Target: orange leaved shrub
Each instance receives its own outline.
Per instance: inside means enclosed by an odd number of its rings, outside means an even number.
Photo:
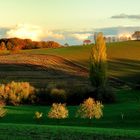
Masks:
[[[13,81],[7,84],[1,84],[0,87],[0,100],[5,102],[6,104],[17,105],[23,103],[33,102],[33,101],[35,97],[35,88],[32,86],[27,82],[15,82]]]
[[[91,119],[94,118],[98,119],[102,117],[103,115],[102,109],[103,107],[102,103],[98,101],[96,101],[92,98],[89,98],[85,100],[80,106],[78,110],[76,115],[77,117],[80,116],[82,118],[87,118]]]
[[[65,104],[57,103],[53,103],[51,108],[48,114],[49,119],[50,118],[59,119],[64,119],[68,117],[68,111]]]

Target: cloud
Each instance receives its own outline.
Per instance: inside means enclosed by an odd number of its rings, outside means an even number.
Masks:
[[[52,31],[46,31],[45,35],[44,36],[44,37],[48,37],[58,39],[65,39],[64,35],[59,33],[56,33]]]
[[[119,15],[115,15],[110,18],[115,19],[135,19],[140,20],[140,14],[138,15],[129,15],[125,14],[121,14]]]
[[[104,32],[102,33],[106,36],[117,36],[125,34],[132,34],[136,31],[138,31],[140,30],[140,26],[121,26],[115,27],[99,28],[95,28],[76,30],[65,29],[61,30],[51,30],[51,31],[45,28],[42,28],[39,26],[28,24],[21,24],[11,27],[0,27],[0,38],[11,37],[30,38],[33,40],[38,40],[38,41],[42,40],[46,41],[51,40],[58,42],[61,44],[63,44],[67,43],[70,45],[79,45],[83,43],[83,40],[88,39],[90,39],[92,42],[93,40],[93,36],[94,32]]]
[[[81,41],[82,41],[89,38],[91,35],[90,33],[81,33],[83,34],[77,33],[72,33],[74,34],[70,34],[70,36],[75,38]]]
[[[99,32],[103,32],[105,36],[106,35],[110,35],[114,36],[125,33],[125,34],[128,33],[132,34],[136,31],[139,31],[140,30],[140,26],[119,26],[117,27],[111,27],[105,28],[95,29],[95,31]]]
[[[29,38],[33,40],[38,41],[42,40],[43,38],[50,37],[56,39],[54,38],[59,39],[64,39],[64,36],[61,34],[53,33],[53,32],[46,29],[44,29],[39,26],[28,24],[19,24],[10,29],[6,32],[6,37],[12,38],[10,37],[16,37],[26,39],[24,38]]]
[[[0,27],[0,38],[2,38],[6,37],[6,33],[9,29],[10,28],[4,27]]]
[[[33,40],[38,40],[36,41],[41,40],[42,36],[43,36],[43,32],[41,28],[38,26],[27,24],[19,24],[17,25],[9,30],[9,31],[6,32],[6,36],[9,37],[16,37],[26,39],[24,38],[29,38]]]

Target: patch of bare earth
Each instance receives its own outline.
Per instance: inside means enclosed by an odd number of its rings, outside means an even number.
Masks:
[[[81,84],[89,83],[88,78],[88,70],[85,68],[77,64],[75,64],[70,61],[60,57],[51,55],[45,55],[25,54],[14,54],[12,55],[1,55],[0,58],[0,79],[4,81],[8,81],[17,80],[28,81],[36,85],[45,86],[46,83],[51,82],[68,82],[72,84],[73,82]]]

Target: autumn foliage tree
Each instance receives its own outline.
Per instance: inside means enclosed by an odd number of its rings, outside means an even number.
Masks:
[[[116,96],[114,91],[110,85],[108,84],[107,75],[107,58],[106,49],[106,45],[104,37],[102,33],[98,33],[95,38],[95,45],[92,47],[90,61],[90,73],[89,75],[92,86],[95,88],[94,97],[98,100],[109,103],[117,101],[116,100]]]
[[[103,86],[105,86],[107,79],[107,62],[106,47],[105,41],[102,33],[98,33],[95,41],[95,45],[92,47],[90,61],[90,78],[92,85],[96,87],[97,88]]]
[[[31,49],[46,48],[58,48],[62,46],[58,43],[54,41],[32,41],[31,39],[27,39],[13,38],[2,38],[4,39],[0,39],[0,49],[1,49],[5,48],[9,50],[16,50],[27,49]]]
[[[136,38],[136,40],[140,40],[140,31],[136,31],[132,36],[134,38]]]
[[[103,111],[102,110],[103,106],[101,102],[97,101],[96,102],[93,98],[89,98],[85,100],[80,106],[78,110],[76,115],[77,117],[80,116],[82,118],[86,118],[90,119],[94,118],[98,119],[102,117],[103,115]]]
[[[98,100],[102,100],[103,101],[105,97],[109,98],[105,95],[106,93],[109,94],[106,92],[107,80],[107,58],[106,49],[106,45],[104,37],[102,33],[98,33],[96,36],[95,41],[95,45],[92,47],[90,61],[90,73],[89,75],[92,86],[95,87],[96,97]]]
[[[6,50],[6,46],[4,42],[1,42],[0,45],[0,50]]]

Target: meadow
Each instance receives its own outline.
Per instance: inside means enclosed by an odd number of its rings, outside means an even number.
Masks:
[[[88,119],[75,118],[75,114],[78,106],[68,106],[69,112],[69,118],[62,120],[49,119],[47,116],[50,106],[25,105],[15,106],[4,106],[8,111],[6,116],[4,118],[0,118],[0,139],[21,140],[30,139],[28,140],[39,139],[43,140],[50,139],[69,139],[71,136],[71,140],[83,139],[112,140],[136,140],[140,139],[140,95],[140,91],[132,88],[134,85],[139,84],[140,68],[140,54],[139,56],[140,48],[140,41],[130,41],[126,42],[116,43],[107,44],[107,49],[108,59],[109,77],[117,78],[125,82],[121,87],[117,82],[114,82],[117,95],[117,102],[113,104],[104,104],[103,114],[104,114],[102,118],[98,120],[95,119],[94,118],[90,124]],[[13,80],[16,81],[27,81],[35,86],[40,88],[45,87],[49,83],[59,83],[63,84],[67,81],[71,87],[73,83],[78,85],[83,86],[89,85],[88,73],[89,59],[90,54],[91,46],[73,46],[71,47],[55,49],[43,49],[23,50],[18,54],[14,54],[10,55],[6,52],[0,56],[0,79],[1,83],[6,83]],[[43,118],[39,121],[37,121],[33,118],[36,111],[43,112]],[[131,83],[132,87],[130,87],[126,84]]]
[[[112,104],[105,104],[103,109],[104,117],[98,120],[94,119],[89,124],[89,120],[87,119],[75,118],[75,114],[79,106],[68,106],[69,112],[69,118],[61,120],[50,119],[46,116],[50,108],[49,106],[31,106],[27,105],[15,106],[8,106],[4,107],[8,110],[8,114],[5,117],[0,119],[0,139],[6,138],[9,139],[36,139],[69,139],[70,135],[72,139],[93,139],[91,138],[100,139],[127,139],[140,139],[140,123],[139,119],[140,113],[140,98],[139,91],[125,90],[121,90],[117,92],[118,103]],[[43,112],[43,118],[38,121],[33,118],[35,111]],[[125,116],[122,118],[122,114]]]
[[[134,83],[138,83],[140,82],[138,76],[140,76],[140,71],[139,73],[140,65],[140,53],[139,55],[140,49],[140,42],[138,41],[128,41],[124,42],[120,42],[108,43],[107,46],[107,54],[109,65],[108,63],[108,67],[109,73],[108,71],[109,76],[117,77],[118,78],[123,80],[127,82]],[[76,46],[64,48],[54,49],[46,49],[30,50],[22,51],[24,52],[32,54],[46,54],[59,56],[69,60],[77,64],[79,64],[87,68],[89,68],[89,64],[90,52],[92,45],[88,45],[86,46]]]
[[[1,76],[0,81],[5,82],[12,81],[10,80],[28,81],[34,84],[35,85],[39,85],[38,83],[42,83],[41,85],[45,86],[45,83],[54,81],[59,82],[57,76],[63,83],[66,79],[62,77],[67,77],[67,81],[71,81],[73,79],[80,83],[81,79],[78,80],[77,75],[88,75],[89,62],[90,52],[92,45],[88,45],[90,46],[75,46],[62,48],[58,48],[54,49],[55,48],[43,49],[23,50],[20,54],[10,55],[6,55],[7,51],[4,55],[0,56],[0,60],[1,60],[0,64],[1,70],[0,68]],[[118,79],[131,84],[139,84],[140,82],[139,75],[140,77],[140,71],[139,73],[140,65],[140,57],[139,53],[140,51],[140,42],[138,41],[126,41],[128,42],[111,43],[107,44],[108,68],[108,73],[109,77],[117,78]],[[81,82],[85,81],[88,83],[88,79],[84,80]],[[49,70],[47,72],[47,69],[51,69]]]

